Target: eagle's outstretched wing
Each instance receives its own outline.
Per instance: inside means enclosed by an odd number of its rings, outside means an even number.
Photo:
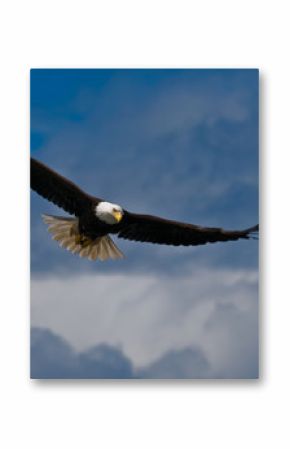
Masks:
[[[92,202],[96,202],[100,201],[99,199],[89,195],[83,191],[73,183],[64,177],[60,175],[42,163],[32,158],[31,159],[31,188],[40,195],[47,199],[71,214],[78,216],[87,208],[91,206]]]
[[[258,225],[244,230],[226,230],[219,228],[213,228],[205,227],[164,219],[156,216],[136,214],[124,211],[124,215],[120,223],[112,226],[112,233],[117,234],[121,238],[136,241],[178,246],[181,245],[186,246],[228,241],[243,239],[255,238],[259,229]],[[31,188],[48,200],[52,202],[71,214],[79,216],[91,209],[93,205],[103,200],[89,195],[83,191],[77,186],[67,179],[53,171],[48,167],[31,157]]]
[[[225,230],[221,228],[215,228],[205,227],[169,220],[154,216],[136,214],[128,212],[125,214],[123,226],[118,235],[118,237],[130,240],[136,241],[179,246],[181,245],[186,246],[200,245],[210,243],[229,241],[244,239],[255,238],[259,228],[259,225],[243,230]]]

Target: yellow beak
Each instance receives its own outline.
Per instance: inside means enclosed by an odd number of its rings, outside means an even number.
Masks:
[[[116,212],[113,212],[114,218],[115,218],[117,222],[120,222],[123,216],[122,212],[118,211],[114,211]]]

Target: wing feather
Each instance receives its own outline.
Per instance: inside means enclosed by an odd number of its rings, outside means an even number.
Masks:
[[[219,228],[202,227],[197,225],[169,220],[154,216],[148,215],[143,215],[126,212],[124,219],[124,223],[117,237],[129,240],[136,241],[178,246],[182,245],[185,246],[202,245],[208,243],[212,243],[226,241],[232,241],[240,239],[248,239],[252,237],[255,232],[258,232],[258,225],[244,230],[226,230]]]
[[[64,177],[60,175],[42,163],[32,158],[31,159],[31,188],[40,195],[47,199],[71,214],[78,216],[94,202],[100,201],[99,199],[89,195],[83,191],[76,185]]]

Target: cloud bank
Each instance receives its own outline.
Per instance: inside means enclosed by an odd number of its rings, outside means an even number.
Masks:
[[[68,341],[76,351],[85,351],[89,348],[104,343],[122,349],[134,366],[142,371],[144,377],[148,377],[148,365],[157,376],[160,371],[160,366],[166,366],[169,358],[175,366],[187,354],[192,364],[195,357],[192,347],[201,352],[203,359],[209,364],[216,377],[258,377],[258,312],[257,291],[258,273],[253,270],[215,270],[194,271],[189,275],[177,279],[150,275],[88,275],[71,278],[39,278],[32,281],[32,297],[31,320],[33,326],[51,329],[55,333]],[[188,371],[196,378],[198,371],[184,370],[184,377],[190,377]],[[176,366],[171,372],[173,377],[177,372]],[[189,352],[178,353],[191,348]]]
[[[106,344],[98,345],[78,354],[64,339],[47,329],[36,328],[32,328],[31,333],[31,378],[38,379],[70,379],[83,378],[88,379],[101,378],[133,378],[134,376],[132,364],[128,358],[124,356],[121,351]]]

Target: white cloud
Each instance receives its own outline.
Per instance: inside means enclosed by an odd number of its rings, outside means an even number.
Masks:
[[[248,270],[212,269],[203,269],[199,271],[193,271],[184,277],[166,277],[151,275],[103,275],[95,274],[67,277],[36,278],[32,280],[32,302],[31,325],[45,327],[62,336],[79,351],[102,342],[121,347],[126,355],[139,367],[150,364],[167,352],[193,346],[202,350],[215,371],[222,372],[225,377],[229,373],[237,377],[241,374],[250,372],[257,359],[258,305],[257,289],[258,275],[256,271]]]

